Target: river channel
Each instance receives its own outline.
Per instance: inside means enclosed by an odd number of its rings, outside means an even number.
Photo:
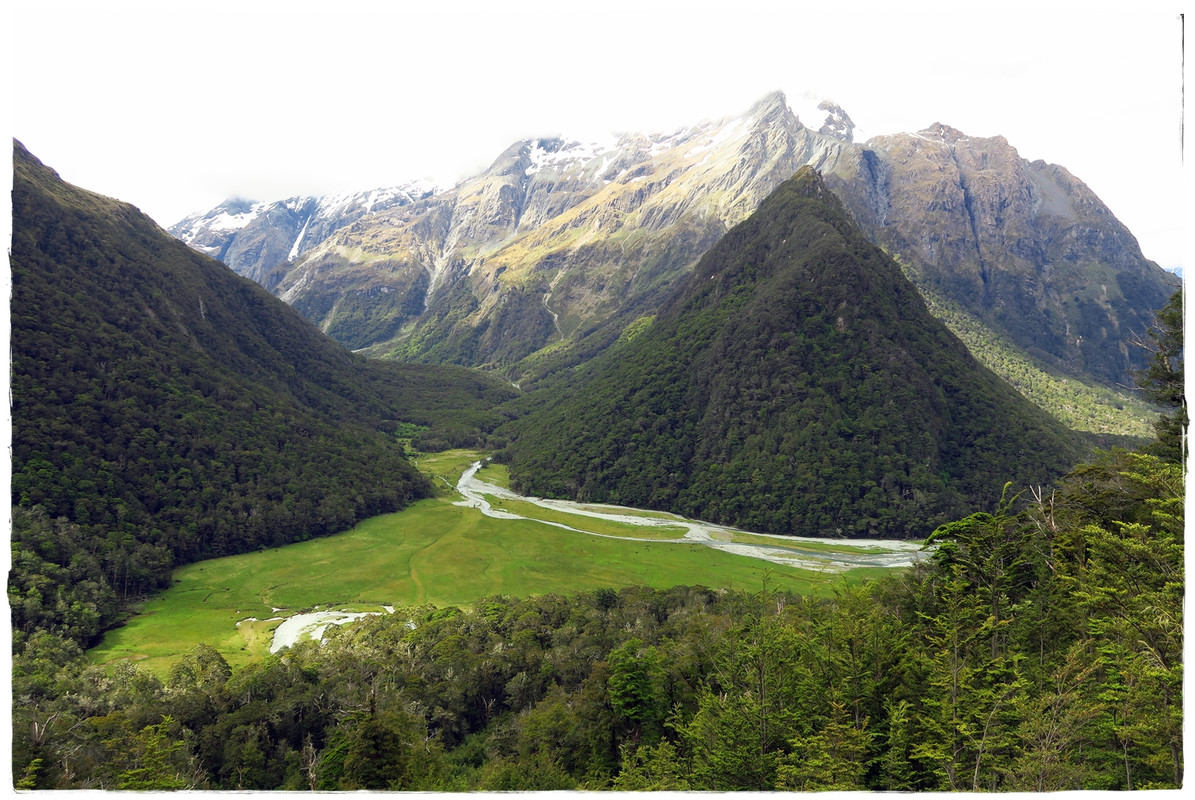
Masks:
[[[484,463],[477,461],[465,470],[455,487],[462,498],[455,504],[478,509],[487,516],[500,519],[527,519],[586,535],[641,541],[637,536],[616,536],[588,531],[559,522],[528,517],[493,507],[488,498],[522,501],[544,509],[646,528],[682,529],[683,535],[671,539],[651,538],[652,543],[698,544],[725,552],[787,566],[826,571],[838,571],[860,567],[906,568],[925,555],[919,541],[841,539],[760,534],[674,516],[644,516],[642,511],[629,508],[523,496],[477,477]],[[347,623],[376,612],[355,613],[326,610],[288,617],[275,631],[271,652],[276,652],[303,637],[320,638],[328,625]]]
[[[463,473],[455,488],[463,497],[457,504],[479,509],[484,515],[505,519],[526,519],[520,515],[492,507],[486,496],[528,502],[541,508],[643,527],[684,528],[684,535],[674,539],[652,538],[653,543],[699,544],[726,552],[799,568],[835,571],[860,567],[908,567],[923,556],[921,541],[818,538],[755,533],[674,516],[666,518],[641,516],[633,509],[523,496],[476,477],[483,464],[475,462]],[[590,532],[552,521],[536,520],[541,523],[580,533],[608,538],[635,539]]]

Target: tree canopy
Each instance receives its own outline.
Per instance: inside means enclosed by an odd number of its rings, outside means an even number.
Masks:
[[[1155,424],[1157,440],[1153,447],[1154,451],[1171,460],[1185,462],[1187,453],[1186,432],[1189,423],[1185,398],[1183,293],[1181,289],[1172,295],[1168,302],[1158,313],[1155,324],[1148,332],[1148,341],[1141,344],[1151,353],[1145,369],[1138,373],[1137,380],[1145,396],[1165,410]]]

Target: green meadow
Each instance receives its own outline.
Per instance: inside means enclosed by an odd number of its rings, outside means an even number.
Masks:
[[[162,676],[176,659],[199,643],[212,644],[234,666],[266,656],[279,618],[320,608],[379,612],[383,607],[425,604],[467,606],[484,597],[496,595],[525,596],[641,585],[663,588],[682,584],[754,590],[763,586],[805,593],[829,592],[844,580],[843,573],[808,571],[725,553],[697,544],[613,539],[565,530],[533,520],[508,520],[485,517],[479,510],[453,505],[458,495],[445,489],[444,496],[420,501],[403,511],[370,519],[341,534],[254,553],[205,561],[175,570],[173,587],[148,601],[123,627],[112,631],[88,655],[93,663],[106,664],[130,659]],[[451,484],[478,454],[457,452],[420,459],[419,468],[437,477],[439,487]],[[847,573],[854,580],[880,570],[859,568]],[[659,533],[644,527],[644,538]]]
[[[797,541],[781,538],[740,532],[736,532],[724,537],[718,534],[714,534],[714,538],[723,538],[727,541],[739,543],[763,545],[801,552],[829,554],[840,553],[864,554],[885,552],[886,548],[881,547],[801,540]]]
[[[655,526],[648,527],[629,523],[608,520],[571,513],[567,511],[543,508],[530,502],[484,495],[492,508],[504,511],[540,521],[560,523],[578,530],[608,536],[644,539],[682,539],[687,529],[681,525]]]

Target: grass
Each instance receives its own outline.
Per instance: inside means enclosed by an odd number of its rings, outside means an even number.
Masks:
[[[643,509],[637,509],[597,504],[577,504],[577,508],[584,510],[619,514],[625,516],[682,521],[682,517],[668,512]],[[509,471],[507,465],[488,461],[477,474],[478,479],[504,489],[511,490]],[[642,538],[646,535],[640,532],[628,534]],[[518,511],[534,511],[534,506],[527,504],[528,508]],[[660,530],[673,531],[669,527]],[[568,522],[573,527],[582,527]],[[683,528],[674,529],[683,533]],[[489,498],[492,503],[495,499]]]
[[[507,465],[493,462],[486,462],[482,467],[477,474],[478,479],[511,491],[509,472]]]
[[[579,508],[587,510],[614,513],[626,516],[683,521],[683,517],[669,512],[648,510],[593,504],[578,504]]]
[[[835,543],[808,541],[736,532],[728,536],[725,540],[738,543],[764,545],[798,551],[825,553],[841,553],[864,554],[889,552],[884,547],[853,545],[846,542],[841,544]],[[724,538],[715,534],[714,538]]]
[[[484,455],[475,451],[459,450],[451,450],[446,452],[431,454],[419,454],[413,458],[412,463],[422,472],[431,478],[438,496],[456,496],[455,486],[462,473],[474,462],[483,459]],[[488,476],[490,470],[503,465],[487,465],[485,469]]]
[[[563,510],[547,509],[526,501],[498,498],[491,495],[484,495],[493,508],[506,511],[532,519],[563,524],[578,530],[610,536],[625,537],[640,539],[682,539],[687,529],[682,526],[644,526],[575,514]]]
[[[212,645],[235,667],[266,656],[278,618],[320,607],[359,611],[380,611],[384,605],[466,606],[492,595],[526,596],[641,585],[663,588],[681,584],[759,590],[767,574],[770,587],[808,594],[828,593],[844,580],[844,574],[804,570],[722,552],[697,544],[617,540],[568,531],[531,520],[498,520],[453,503],[457,493],[445,490],[446,496],[419,501],[402,512],[368,519],[346,533],[259,552],[205,561],[176,569],[173,586],[147,602],[125,626],[109,632],[87,655],[92,663],[107,664],[129,659],[164,677],[173,663],[200,642]],[[436,477],[439,487],[452,482],[479,454],[456,451],[419,458],[419,468]],[[846,580],[858,579],[877,571],[860,568],[846,573]],[[603,522],[560,512],[571,519]]]

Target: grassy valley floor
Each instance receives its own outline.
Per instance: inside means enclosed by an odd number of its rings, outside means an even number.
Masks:
[[[148,601],[126,625],[111,632],[87,654],[93,663],[106,664],[128,659],[160,675],[199,642],[212,645],[234,666],[267,656],[276,626],[291,615],[325,609],[385,613],[387,607],[427,604],[467,606],[487,596],[564,594],[604,587],[698,585],[757,591],[762,585],[803,593],[828,593],[837,585],[886,571],[883,567],[860,567],[844,571],[805,569],[726,552],[695,542],[680,542],[682,527],[617,525],[524,502],[501,501],[529,517],[539,512],[544,520],[495,518],[455,503],[461,499],[453,488],[463,469],[481,456],[473,451],[454,451],[420,458],[419,468],[434,478],[442,496],[418,502],[402,512],[369,519],[343,534],[255,553],[206,561],[177,569],[173,587]],[[504,484],[504,468],[495,464],[482,470],[484,479],[494,487]],[[822,544],[808,548],[832,561],[838,546]],[[621,538],[587,534],[558,527],[569,516],[572,526],[595,533],[612,532]],[[841,554],[857,553],[860,547],[843,543]],[[779,547],[798,540],[768,540]],[[659,522],[659,513],[643,519]]]

